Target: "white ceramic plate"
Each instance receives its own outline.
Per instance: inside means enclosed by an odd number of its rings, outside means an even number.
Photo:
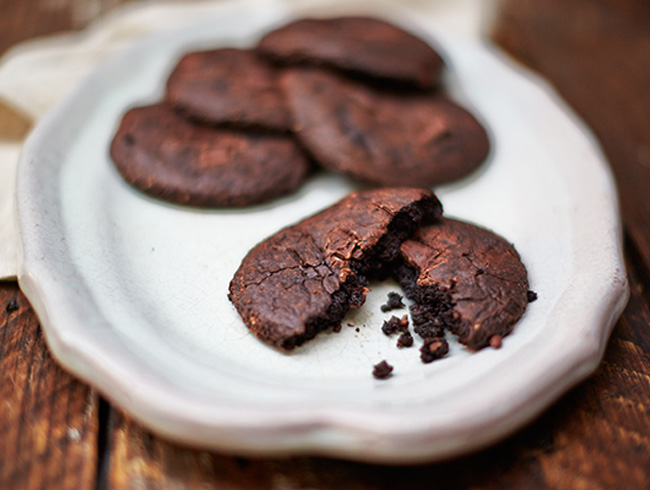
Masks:
[[[22,245],[20,283],[40,318],[53,353],[61,363],[149,428],[175,439],[200,446],[256,454],[318,454],[376,462],[414,462],[446,457],[484,446],[517,429],[594,370],[600,360],[611,329],[629,294],[620,250],[621,234],[613,179],[594,140],[545,84],[512,64],[487,45],[462,41],[430,25],[417,25],[420,33],[441,47],[450,63],[446,83],[452,95],[473,111],[489,127],[494,149],[485,167],[468,180],[437,190],[448,214],[488,226],[514,243],[529,271],[531,287],[538,295],[501,349],[470,353],[452,340],[450,356],[428,365],[421,364],[416,348],[399,350],[378,328],[387,316],[378,309],[395,283],[374,284],[366,305],[344,319],[360,329],[344,327],[338,335],[325,333],[288,356],[269,348],[250,335],[226,297],[228,283],[246,252],[264,237],[340,199],[355,187],[345,179],[327,174],[313,178],[295,195],[246,210],[203,211],[166,204],[143,196],[123,182],[110,162],[107,149],[122,114],[129,106],[151,102],[161,95],[164,81],[180,52],[197,47],[251,45],[274,22],[285,20],[286,11],[272,18],[238,6],[200,24],[139,43],[99,69],[33,132],[20,159],[17,196]],[[385,358],[396,367],[394,377],[379,382],[371,376],[372,365]]]

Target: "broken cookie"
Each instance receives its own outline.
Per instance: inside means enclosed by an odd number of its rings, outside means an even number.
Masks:
[[[443,219],[433,224],[422,227],[412,238],[404,242],[400,249],[401,265],[396,268],[396,275],[407,296],[417,304],[417,315],[413,315],[413,322],[423,329],[422,325],[430,325],[430,339],[442,336],[442,328],[446,328],[456,335],[461,343],[474,350],[490,345],[499,346],[502,338],[510,333],[514,325],[523,313],[528,302],[528,285],[527,272],[516,251],[508,242],[490,231],[468,223],[451,219]],[[423,351],[423,360],[427,359],[438,356],[441,346],[432,342]]]
[[[349,307],[360,307],[365,300],[367,281],[378,269],[396,258],[401,243],[423,224],[431,222],[441,215],[441,205],[431,191],[411,188],[388,188],[354,193],[321,212],[281,231],[254,247],[244,259],[231,282],[229,297],[249,329],[261,340],[275,347],[290,350],[312,338],[319,332],[339,324]]]

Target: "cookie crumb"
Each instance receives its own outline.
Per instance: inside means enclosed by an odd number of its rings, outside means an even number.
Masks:
[[[388,292],[388,298],[387,303],[381,306],[380,308],[382,312],[388,312],[394,309],[400,309],[406,307],[402,301],[402,296],[396,292]]]
[[[355,329],[356,332],[360,332],[360,330],[357,326]]]
[[[382,331],[385,335],[390,336],[395,333],[400,332],[404,332],[408,330],[409,321],[408,320],[408,316],[404,315],[401,319],[393,315],[389,320],[384,321],[382,327]]]
[[[409,331],[406,331],[402,333],[398,339],[397,343],[397,347],[400,348],[405,348],[410,347],[412,346],[414,341],[413,337]]]
[[[449,346],[447,342],[444,338],[439,337],[437,338],[426,339],[423,345],[420,350],[420,357],[423,363],[429,363],[442,357],[446,355],[449,350]]]
[[[342,327],[342,325],[341,323],[337,323],[332,327],[333,331],[333,332],[337,333],[341,331]]]
[[[355,324],[351,323],[348,322],[347,325],[349,327],[355,327]]]
[[[443,328],[442,321],[438,318],[433,318],[425,323],[414,326],[414,332],[418,335],[423,339],[429,339],[436,338],[441,336],[443,332]]]
[[[528,290],[527,293],[527,298],[529,303],[536,301],[538,297],[537,293],[531,290]]]
[[[6,307],[6,311],[7,313],[11,313],[19,309],[19,304],[17,300],[13,299],[8,302],[8,303]]]
[[[436,312],[431,311],[427,308],[415,304],[410,307],[411,318],[414,328],[414,332],[422,338],[425,339],[437,337],[441,337],[443,335],[444,327],[443,321]]]
[[[497,349],[501,348],[502,344],[502,337],[499,335],[494,335],[489,339],[489,344],[492,348]]]
[[[373,366],[373,370],[372,375],[377,379],[386,379],[392,375],[393,367],[384,360],[379,363]]]

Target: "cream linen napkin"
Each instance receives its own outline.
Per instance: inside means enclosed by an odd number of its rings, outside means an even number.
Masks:
[[[59,102],[69,94],[82,79],[103,61],[136,40],[150,34],[176,28],[211,15],[218,15],[220,10],[243,4],[256,9],[274,10],[294,6],[304,7],[314,5],[321,7],[339,4],[348,4],[349,0],[318,1],[280,0],[265,1],[263,0],[210,1],[142,2],[117,9],[93,23],[82,32],[55,36],[24,43],[11,49],[0,61],[0,117],[22,117],[18,124],[35,124]],[[0,280],[14,280],[18,271],[17,234],[14,212],[16,166],[22,142],[20,138],[7,138],[0,124]],[[485,31],[495,16],[496,2],[484,0],[403,0],[394,2],[410,8],[416,15],[433,19],[440,25],[462,37],[477,38]],[[371,0],[354,2],[356,4],[372,4]]]

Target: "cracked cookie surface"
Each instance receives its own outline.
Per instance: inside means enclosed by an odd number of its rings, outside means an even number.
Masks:
[[[207,127],[187,120],[165,103],[130,109],[123,118],[111,145],[110,152],[116,167],[126,181],[147,194],[175,203],[209,207],[242,206],[263,202],[293,191],[305,180],[310,168],[309,162],[291,138],[281,135],[259,134]]]
[[[430,190],[407,188],[389,188],[354,193],[319,213],[281,231],[255,246],[243,260],[230,285],[229,297],[247,326],[259,339],[275,347],[289,350],[312,338],[320,331],[337,326],[350,307],[360,307],[365,300],[367,279],[396,257],[401,243],[423,223],[431,222],[441,215],[441,205]]]
[[[430,337],[440,336],[444,326],[457,336],[460,342],[475,350],[482,348],[490,344],[500,344],[500,339],[511,332],[514,325],[522,315],[528,303],[528,285],[527,272],[514,247],[501,237],[483,228],[461,221],[445,218],[432,225],[423,227],[401,245],[400,252],[403,263],[397,270],[396,275],[409,298],[417,303],[419,321],[425,325],[429,322],[439,328]]]
[[[294,131],[302,144],[322,166],[330,170],[351,176],[359,180],[380,185],[427,187],[457,180],[471,173],[484,161],[489,151],[489,139],[484,129],[470,113],[439,93],[424,93],[381,90],[319,68],[289,68],[280,75],[280,83],[294,120]]]

